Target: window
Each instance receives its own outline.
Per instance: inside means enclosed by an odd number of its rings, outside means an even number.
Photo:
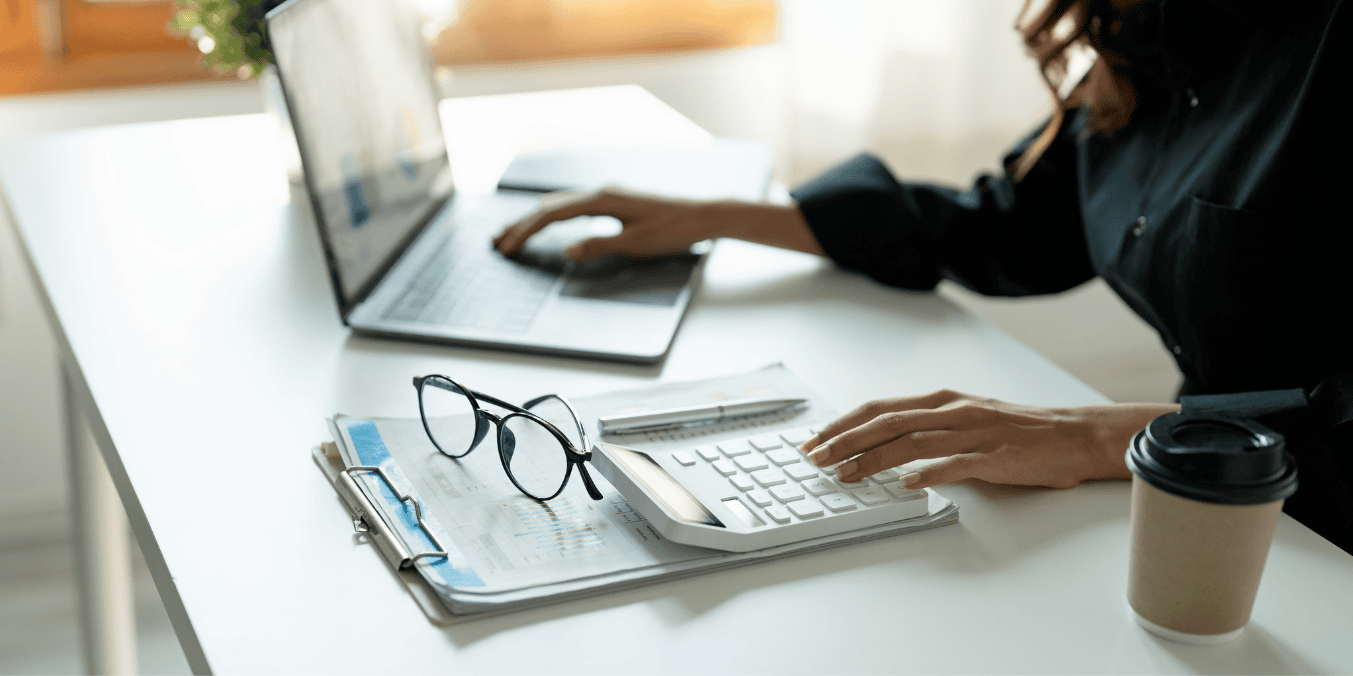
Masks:
[[[194,80],[214,76],[199,64],[200,53],[184,39],[168,34],[165,29],[172,10],[171,0],[5,0],[0,17],[0,94],[10,94]]]
[[[569,58],[734,47],[775,41],[776,35],[776,0],[460,0],[452,17],[441,29],[432,49],[438,62],[445,65]]]
[[[419,0],[420,6],[449,8],[450,17],[435,34],[433,53],[438,62],[446,65],[585,57],[732,47],[770,42],[776,38],[776,0]],[[172,0],[0,0],[0,95],[207,79],[219,76],[200,64],[200,53],[188,39],[169,34],[166,28],[174,9]]]

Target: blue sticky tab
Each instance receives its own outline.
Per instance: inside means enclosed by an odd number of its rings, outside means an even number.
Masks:
[[[381,467],[396,483],[405,481],[382,439],[374,421],[353,419],[344,419],[344,424],[353,443],[353,449],[360,465]],[[448,540],[444,543],[450,556],[432,563],[430,567],[442,577],[446,584],[455,587],[484,587],[485,583]],[[398,516],[406,536],[422,545],[430,551],[436,547],[419,526],[414,508],[411,504],[400,500],[379,477],[373,477],[374,481],[390,512]],[[431,521],[430,515],[426,515],[424,519]]]
[[[363,465],[374,466],[384,466],[393,461],[381,437],[374,421],[364,420],[345,420],[346,426],[353,443],[359,463]]]

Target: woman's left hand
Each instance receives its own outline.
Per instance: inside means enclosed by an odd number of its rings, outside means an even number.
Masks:
[[[835,472],[844,481],[862,480],[872,474],[916,460],[939,458],[944,459],[903,475],[901,482],[909,488],[918,489],[972,477],[993,483],[1070,488],[1087,479],[1130,479],[1124,458],[1130,438],[1156,416],[1178,410],[1177,404],[1128,404],[1059,408],[1030,407],[943,390],[924,396],[876,400],[863,405],[826,426],[802,446],[813,463],[822,468],[840,463]]]

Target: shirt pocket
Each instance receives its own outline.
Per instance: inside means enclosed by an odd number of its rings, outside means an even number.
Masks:
[[[1172,256],[1179,324],[1179,344],[1203,382],[1215,392],[1275,385],[1282,380],[1294,340],[1292,333],[1301,313],[1298,289],[1304,259],[1298,250],[1300,221],[1295,215],[1227,207],[1192,197],[1185,229]]]

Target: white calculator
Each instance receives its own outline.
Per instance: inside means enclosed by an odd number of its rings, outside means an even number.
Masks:
[[[903,488],[897,472],[889,469],[856,483],[845,483],[808,462],[797,446],[811,437],[810,429],[802,428],[707,444],[680,450],[642,451],[604,443],[594,444],[591,462],[645,517],[663,536],[674,542],[726,551],[747,552],[851,531],[928,515],[928,491]]]

